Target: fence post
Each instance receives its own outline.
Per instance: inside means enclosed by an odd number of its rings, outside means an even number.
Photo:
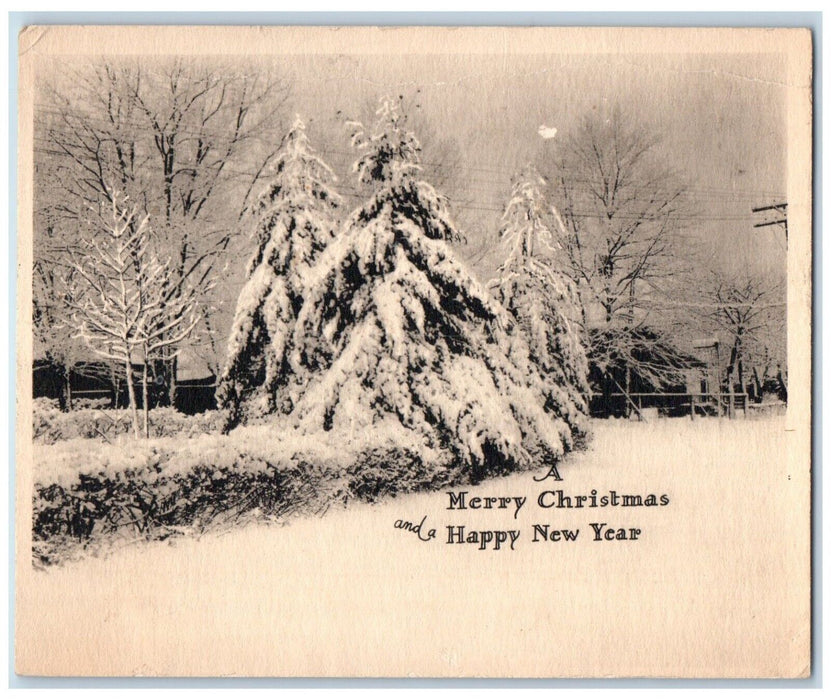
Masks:
[[[690,417],[691,415],[691,420],[695,421],[695,394],[691,392],[690,397],[690,406],[691,410]]]

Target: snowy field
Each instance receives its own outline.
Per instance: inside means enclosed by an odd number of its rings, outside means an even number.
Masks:
[[[104,558],[90,558],[39,571],[29,568],[17,571],[22,593],[17,616],[30,622],[17,639],[40,647],[43,669],[58,675],[85,674],[94,668],[120,675],[141,674],[258,675],[279,669],[286,675],[406,675],[414,667],[431,676],[454,676],[461,668],[486,677],[508,654],[519,676],[606,675],[622,671],[636,675],[743,675],[763,666],[789,674],[809,639],[809,630],[790,626],[790,620],[806,619],[809,596],[799,583],[784,591],[770,583],[809,556],[807,533],[795,531],[808,523],[788,512],[790,502],[807,494],[807,476],[787,472],[785,418],[755,420],[669,419],[650,422],[594,421],[590,450],[570,456],[561,466],[563,481],[541,480],[545,470],[521,473],[458,489],[470,497],[526,497],[521,509],[450,510],[447,491],[415,494],[372,505],[354,504],[320,518],[295,519],[285,526],[249,525],[235,531],[129,546]],[[670,503],[660,507],[557,509],[538,506],[540,493],[558,489],[568,494],[664,494]],[[515,548],[448,543],[448,525],[479,531],[519,530]],[[591,522],[640,531],[637,541],[595,541]],[[534,524],[580,531],[575,542],[533,541]],[[629,640],[652,639],[665,655],[646,654]],[[421,536],[395,527],[397,520],[423,522]],[[774,631],[788,629],[787,640]]]

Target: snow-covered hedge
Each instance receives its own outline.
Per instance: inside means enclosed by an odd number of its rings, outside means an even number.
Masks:
[[[53,402],[38,399],[34,401],[33,419],[34,439],[36,443],[48,444],[80,438],[104,441],[112,441],[119,436],[131,433],[132,429],[131,417],[128,409],[78,409],[62,413]],[[206,433],[217,432],[221,427],[223,419],[219,412],[211,411],[194,415],[183,414],[172,408],[155,408],[150,411],[150,433],[152,437],[165,437],[178,436],[191,437]]]
[[[398,494],[420,490],[434,490],[471,479],[464,467],[452,463],[448,452],[435,450],[415,441],[412,433],[389,421],[371,433],[306,435],[288,428],[276,431],[274,425],[241,428],[228,435],[207,435],[187,440],[171,438],[143,441],[123,439],[114,445],[77,441],[37,447],[33,514],[33,556],[36,563],[51,564],[126,535],[152,540],[178,534],[202,532],[209,528],[253,518],[283,519],[292,515],[321,513],[329,507],[355,500],[370,502]]]

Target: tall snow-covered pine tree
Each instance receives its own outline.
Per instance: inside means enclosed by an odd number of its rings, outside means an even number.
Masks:
[[[297,315],[302,305],[310,269],[320,254],[333,238],[341,199],[333,188],[336,177],[330,168],[315,154],[308,141],[303,121],[298,117],[288,133],[285,143],[271,166],[272,175],[256,206],[256,251],[248,266],[246,282],[239,297],[229,341],[227,363],[220,380],[218,399],[220,407],[228,411],[227,428],[252,415],[272,413],[279,408],[288,410],[285,400],[289,393],[280,391],[290,379],[287,360]]]
[[[509,333],[514,321],[457,259],[447,242],[461,238],[441,197],[432,186],[420,179],[419,144],[392,100],[382,100],[375,127],[368,133],[358,130],[352,143],[362,152],[354,167],[360,180],[375,187],[375,194],[351,215],[343,232],[321,256],[297,323],[292,360],[294,374],[308,377],[308,386],[296,403],[293,414],[298,424],[312,430],[369,430],[385,420],[395,420],[432,447],[449,450],[471,470],[471,478],[557,459],[572,445],[572,428],[567,417],[580,412],[576,406],[555,406],[545,411],[546,393],[521,334]]]
[[[566,416],[576,436],[586,430],[588,384],[588,370],[580,301],[575,284],[561,267],[561,237],[566,233],[556,209],[548,205],[541,187],[546,183],[535,170],[530,169],[516,178],[502,219],[501,240],[506,257],[498,272],[498,278],[491,283],[491,291],[516,320],[528,343],[532,361],[537,365],[549,392],[567,393],[568,401],[554,400],[564,406],[573,407],[575,413]]]

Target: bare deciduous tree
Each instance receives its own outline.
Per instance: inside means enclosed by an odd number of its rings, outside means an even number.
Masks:
[[[657,388],[679,377],[680,354],[675,353],[660,302],[663,284],[677,274],[681,222],[688,207],[683,185],[657,158],[656,150],[659,140],[615,109],[607,117],[596,113],[584,119],[577,130],[563,141],[555,143],[555,154],[540,165],[552,184],[551,198],[557,204],[566,234],[563,244],[570,274],[583,296],[583,321],[589,330],[591,363],[603,373],[613,366],[625,366],[625,389],[628,391],[633,371]]]
[[[170,275],[161,281],[171,304],[187,284],[199,291],[206,329],[211,330],[210,309],[215,300],[205,296],[223,263],[223,257],[240,229],[240,223],[268,162],[279,146],[283,130],[279,119],[289,90],[284,82],[264,71],[250,72],[239,66],[209,66],[179,58],[148,67],[129,62],[104,62],[67,71],[39,96],[36,124],[36,185],[51,208],[52,217],[66,223],[83,221],[89,207],[111,199],[111,184],[128,196],[142,216],[134,218],[130,227],[149,214],[160,249],[171,259]],[[166,354],[169,396],[172,403],[176,377],[176,352]],[[213,343],[210,331],[204,336]]]
[[[785,358],[785,284],[776,275],[750,271],[731,272],[718,269],[709,271],[704,282],[703,304],[697,309],[706,329],[718,335],[729,349],[724,378],[729,388],[738,384],[743,392],[750,380],[757,396],[761,396],[766,384],[774,382],[780,395],[787,396],[787,378]]]
[[[47,366],[57,377],[59,383],[58,392],[58,399],[61,410],[71,410],[73,401],[70,378],[72,370],[80,358],[80,343],[74,337],[67,333],[64,323],[69,311],[61,290],[61,284],[58,277],[62,274],[59,267],[49,264],[45,259],[41,258],[35,262],[33,272],[33,336],[36,348],[36,355],[46,361]]]

